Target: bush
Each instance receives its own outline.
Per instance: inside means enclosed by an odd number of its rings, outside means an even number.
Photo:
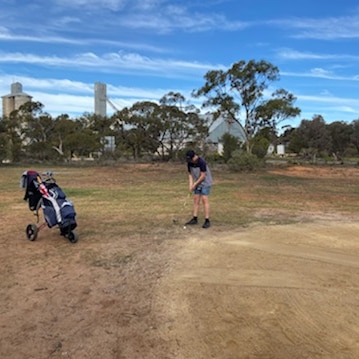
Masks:
[[[263,159],[267,154],[269,145],[270,145],[270,141],[262,136],[254,141],[252,149],[252,153],[258,157],[259,159]]]
[[[235,172],[246,171],[252,171],[257,169],[261,167],[262,163],[258,158],[256,155],[242,151],[234,151],[231,158],[229,159],[227,163],[230,170]]]

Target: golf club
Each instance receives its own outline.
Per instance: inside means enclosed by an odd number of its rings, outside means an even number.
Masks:
[[[184,210],[184,209],[187,205],[188,199],[190,198],[191,194],[192,193],[188,193],[182,205],[181,204],[181,208],[178,215],[181,215]],[[178,217],[174,217],[173,219],[173,223],[176,224],[178,223]]]

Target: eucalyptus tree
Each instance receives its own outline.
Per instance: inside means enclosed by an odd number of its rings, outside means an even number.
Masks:
[[[278,68],[270,63],[263,60],[259,61],[251,60],[247,62],[243,60],[233,64],[228,70],[211,70],[205,74],[205,84],[199,89],[192,92],[193,96],[197,98],[204,97],[203,107],[208,108],[213,112],[215,121],[220,116],[229,122],[237,122],[242,129],[245,139],[246,151],[250,153],[252,149],[252,140],[256,134],[261,128],[270,126],[275,129],[279,122],[300,114],[300,109],[292,106],[296,99],[292,94],[283,89],[276,90],[271,95],[267,94],[267,90],[272,83],[279,80],[279,72]]]
[[[53,151],[52,145],[52,141],[54,122],[51,116],[47,113],[43,111],[44,106],[42,103],[29,101],[20,107],[19,114],[22,118],[26,142],[25,144],[27,153],[33,158],[36,158],[42,160],[47,159],[51,159]]]
[[[18,116],[18,110],[10,112],[9,116],[4,116],[2,120],[2,124],[4,129],[4,145],[6,142],[6,148],[5,146],[6,153],[5,157],[12,162],[18,162],[22,157],[24,152],[22,144],[24,135],[23,134],[23,128],[20,116]]]
[[[161,148],[161,156],[165,157],[166,154],[169,158],[177,158],[180,150],[186,146],[186,143],[190,142],[195,144],[199,147],[203,147],[203,143],[208,136],[209,126],[204,117],[200,115],[200,111],[195,106],[188,104],[184,96],[177,92],[169,92],[160,99],[160,116],[162,125],[160,142]]]
[[[353,127],[349,124],[348,124],[343,121],[336,121],[327,125],[327,129],[329,133],[331,139],[329,151],[336,159],[341,159],[345,154],[351,144],[351,139],[353,132]]]
[[[0,118],[0,165],[4,160],[8,160],[11,156],[10,147],[9,137],[7,131],[6,124],[4,120],[4,118]]]
[[[53,125],[51,116],[48,114],[42,111],[44,106],[39,102],[30,101],[18,107],[19,109],[12,111],[5,121],[10,143],[12,157],[12,161],[18,161],[26,155],[29,155],[41,159],[48,158],[51,154],[50,138]]]
[[[102,148],[101,142],[99,136],[94,133],[90,128],[84,128],[79,125],[79,122],[76,121],[76,125],[77,127],[76,131],[71,133],[66,136],[66,153],[70,153],[70,157],[88,157],[95,153],[99,152]]]
[[[352,133],[350,138],[350,142],[356,149],[359,154],[359,119],[355,119],[357,120],[352,121],[351,125],[350,123],[352,129]]]
[[[312,120],[303,119],[298,127],[292,132],[291,137],[291,149],[298,153],[311,156],[314,161],[318,155],[329,154],[329,152],[332,147],[332,140],[327,126],[324,119],[321,115],[314,115]],[[296,148],[293,147],[294,143],[296,144]]]
[[[159,116],[159,105],[150,101],[142,101],[134,104],[129,108],[124,108],[116,114],[116,117],[120,118],[124,126],[120,126],[123,144],[129,149],[134,159],[140,158],[144,155],[157,153],[156,152],[159,146],[159,140],[161,129],[161,124]]]
[[[66,114],[62,114],[54,119],[54,126],[52,139],[52,147],[57,154],[60,158],[70,160],[72,155],[70,146],[71,140],[71,136],[74,136],[77,132],[81,130],[79,125],[76,121],[72,119]]]

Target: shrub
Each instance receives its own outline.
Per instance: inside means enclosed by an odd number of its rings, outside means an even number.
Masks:
[[[252,171],[257,169],[261,167],[262,163],[258,158],[256,155],[242,151],[234,151],[231,158],[229,159],[227,163],[230,170],[233,171],[237,172],[244,171]]]

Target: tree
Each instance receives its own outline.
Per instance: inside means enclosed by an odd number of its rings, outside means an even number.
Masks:
[[[306,142],[298,133],[297,128],[292,127],[288,126],[285,130],[283,134],[279,137],[279,141],[285,144],[288,151],[294,153],[299,154],[302,148],[306,147]]]
[[[100,139],[98,135],[94,134],[92,130],[88,128],[82,128],[78,127],[76,132],[66,135],[66,146],[67,150],[70,154],[70,156],[85,157],[89,157],[92,153],[100,151],[101,147]]]
[[[358,153],[359,153],[359,119],[355,120],[351,123],[352,130],[352,133],[350,139],[351,144],[355,147]]]
[[[205,85],[192,93],[194,97],[199,97],[203,96],[207,99],[203,102],[203,107],[214,109],[214,120],[221,116],[228,121],[235,121],[240,125],[244,133],[247,152],[250,153],[252,149],[251,144],[251,140],[261,128],[269,126],[275,128],[279,122],[291,117],[296,116],[300,113],[299,108],[293,108],[295,97],[284,89],[277,90],[273,93],[271,99],[264,99],[265,91],[273,81],[279,80],[279,71],[277,67],[263,60],[258,62],[251,60],[247,62],[240,61],[232,65],[230,69],[226,71],[220,70],[213,70],[206,73],[204,77],[206,81]]]
[[[9,154],[10,156],[9,149],[9,140],[7,132],[6,125],[3,119],[0,118],[0,164],[5,160],[9,159]]]
[[[69,142],[70,136],[75,134],[79,128],[79,124],[75,121],[69,118],[69,115],[64,114],[57,117],[54,121],[53,133],[52,140],[52,147],[57,153],[61,158],[71,159],[71,148]]]
[[[328,152],[331,147],[331,139],[330,134],[326,125],[323,117],[319,115],[315,115],[312,120],[302,120],[299,126],[295,131],[295,137],[297,145],[296,151],[297,153],[301,152],[312,156],[314,161],[317,155],[328,153]]]
[[[131,150],[133,158],[137,159],[146,154],[152,154],[156,152],[159,146],[159,140],[161,124],[159,117],[159,105],[149,101],[145,101],[141,102],[138,102],[129,108],[125,108],[117,113],[125,125],[127,125],[127,129],[123,130],[123,141],[126,147]]]
[[[26,151],[27,156],[41,160],[50,160],[54,152],[51,144],[53,133],[54,122],[51,116],[43,111],[43,104],[39,102],[34,102],[30,101],[19,107],[18,115],[21,119],[22,130],[24,135],[22,144]]]
[[[13,162],[17,162],[24,157],[26,148],[26,147],[32,144],[32,134],[31,128],[34,121],[34,117],[42,112],[43,105],[39,102],[33,102],[29,101],[10,113],[8,117],[3,118],[4,125],[6,129],[7,139],[7,143],[8,159]]]
[[[227,163],[230,158],[231,158],[234,151],[238,150],[240,146],[239,139],[229,133],[224,133],[221,138],[221,142],[223,143],[223,158],[226,163]]]
[[[353,127],[343,122],[337,121],[327,125],[328,132],[331,138],[331,146],[330,151],[336,159],[340,159],[344,155],[346,150],[349,146],[351,141],[351,137],[353,133]]]
[[[209,128],[204,117],[200,116],[199,111],[194,105],[185,105],[186,101],[185,97],[179,93],[170,92],[160,99],[160,113],[161,127],[160,146],[162,159],[166,155],[171,159],[178,157],[179,152],[185,145],[188,142],[196,143],[197,147],[203,147],[203,143],[208,135]]]
[[[263,127],[263,128],[259,130],[251,141],[252,145],[252,151],[258,158],[263,159],[267,154],[269,145],[272,143],[276,142],[276,135],[272,127]]]
[[[294,106],[294,102],[296,101],[296,97],[284,89],[280,89],[271,94],[272,98],[257,107],[256,116],[256,123],[259,129],[266,127],[270,127],[275,131],[278,124],[292,117],[297,117],[301,112],[299,108]]]

